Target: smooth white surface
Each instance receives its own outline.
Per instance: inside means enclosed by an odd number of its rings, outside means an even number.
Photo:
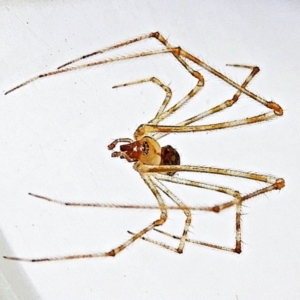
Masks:
[[[154,115],[163,96],[161,91],[150,84],[113,90],[112,85],[155,75],[171,87],[176,101],[193,87],[195,81],[182,68],[176,60],[170,57],[142,58],[39,80],[7,96],[3,95],[4,91],[33,76],[51,70],[70,59],[139,35],[158,30],[175,46],[180,46],[238,81],[242,80],[249,72],[225,67],[225,63],[240,63],[257,65],[262,69],[249,88],[267,99],[277,101],[284,109],[284,116],[266,123],[214,133],[207,133],[170,137],[162,144],[171,143],[180,151],[184,163],[232,168],[273,174],[286,179],[286,188],[245,203],[243,222],[243,254],[236,255],[188,244],[183,255],[178,255],[139,240],[115,258],[94,259],[44,263],[19,263],[6,261],[0,258],[3,283],[0,299],[11,299],[4,290],[12,289],[16,299],[220,299],[299,299],[300,262],[298,181],[299,151],[299,63],[300,9],[298,1],[273,1],[266,3],[243,1],[178,1],[172,4],[168,1],[117,1],[109,3],[105,1],[9,2],[0,4],[1,49],[0,54],[0,128],[1,132],[0,203],[1,256],[11,254],[26,257],[36,257],[104,251],[108,251],[128,238],[127,229],[137,231],[156,218],[158,211],[129,211],[63,207],[29,197],[29,191],[67,201],[97,202],[141,203],[145,199],[154,204],[155,199],[128,163],[110,157],[107,146],[114,138],[131,137],[135,129]],[[227,87],[219,80],[207,77],[206,88],[185,109],[188,118],[203,110],[201,102],[208,107],[215,98],[219,102],[232,94],[206,94],[210,86]],[[158,47],[154,40],[142,43],[122,52],[129,54]],[[201,220],[196,218],[192,231],[198,238],[205,233]],[[178,213],[169,217],[173,223],[181,225]],[[252,109],[246,100],[243,112]]]

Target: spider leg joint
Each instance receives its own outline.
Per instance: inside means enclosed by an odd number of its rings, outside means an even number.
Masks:
[[[285,182],[284,179],[280,178],[278,180],[277,178],[276,185],[276,189],[281,189],[285,186]]]

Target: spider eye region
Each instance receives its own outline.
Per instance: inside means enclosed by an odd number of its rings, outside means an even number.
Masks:
[[[149,144],[147,141],[144,141],[142,144],[142,152],[144,156],[148,155],[149,153],[149,147],[150,149]]]

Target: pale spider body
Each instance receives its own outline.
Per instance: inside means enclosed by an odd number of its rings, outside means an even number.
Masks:
[[[269,120],[279,116],[283,115],[283,110],[277,103],[266,100],[250,91],[246,87],[260,69],[256,66],[232,64],[227,66],[250,69],[250,73],[241,85],[237,83],[196,57],[179,47],[174,47],[158,32],[149,33],[82,56],[67,63],[52,71],[38,75],[9,90],[5,94],[9,93],[32,82],[41,78],[113,62],[147,56],[154,56],[162,54],[172,54],[182,66],[197,80],[196,84],[185,97],[172,106],[168,107],[172,94],[172,90],[155,77],[148,78],[114,86],[114,88],[149,82],[156,84],[164,90],[166,95],[155,117],[147,123],[139,126],[134,134],[134,139],[126,138],[119,138],[109,144],[108,149],[113,150],[118,143],[123,143],[118,151],[112,152],[112,157],[119,157],[135,164],[133,168],[138,172],[157,200],[158,206],[150,205],[124,205],[93,203],[85,203],[65,202],[31,193],[28,193],[34,197],[67,206],[82,206],[120,208],[159,209],[160,213],[159,217],[147,226],[136,233],[127,231],[132,235],[127,241],[107,252],[38,258],[25,258],[5,256],[6,259],[35,262],[97,257],[108,257],[115,256],[135,241],[141,239],[160,246],[177,253],[182,253],[187,242],[236,253],[241,253],[242,249],[241,232],[241,225],[242,205],[244,201],[276,189],[282,189],[285,184],[284,179],[257,173],[195,165],[181,165],[179,153],[170,145],[161,147],[158,140],[164,136],[173,133],[195,132],[216,130],[256,123]],[[201,90],[204,86],[205,81],[201,73],[190,66],[191,61],[237,90],[231,98],[208,110],[200,113],[174,125],[159,125],[162,121],[177,111]],[[188,235],[192,219],[191,210],[198,210],[217,213],[230,207],[235,207],[235,243],[232,248],[191,239]],[[170,190],[162,182],[170,182],[226,194],[232,198],[228,201],[217,205],[207,206],[187,206]],[[245,118],[219,123],[200,125],[195,125],[196,122],[233,106],[239,99],[242,94],[259,103],[266,108],[267,112]],[[239,191],[221,185],[185,179],[180,177],[181,172],[200,173],[230,176],[248,179],[265,183],[266,186],[249,193],[243,194]],[[85,64],[69,66],[90,57],[150,38],[156,38],[164,47],[159,50],[148,51],[135,54],[99,60]],[[179,237],[155,228],[164,224],[168,217],[168,209],[179,209],[186,215],[182,233]],[[153,230],[179,241],[178,248],[149,238],[144,235]],[[161,192],[174,202],[175,206],[167,206],[162,197]]]

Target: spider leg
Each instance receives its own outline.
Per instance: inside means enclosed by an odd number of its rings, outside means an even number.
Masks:
[[[155,205],[149,205],[127,204],[123,204],[107,203],[91,202],[93,203],[75,202],[67,202],[48,197],[40,195],[33,193],[28,193],[30,196],[60,205],[67,206],[72,207],[70,206],[79,207],[95,207],[99,208],[130,209],[144,209],[155,210],[160,209],[160,207]],[[182,210],[182,208],[178,206],[172,206],[168,205],[165,207],[169,210]],[[203,210],[203,206],[189,206],[189,209],[195,211]]]
[[[103,64],[116,61],[133,58],[145,55],[140,55],[138,54],[120,57],[118,57],[115,59],[107,59],[100,61],[96,63],[79,65],[68,67],[66,67],[77,62],[96,55],[101,54],[105,52],[138,42],[145,39],[151,38],[156,36],[157,34],[156,32],[148,34],[144,35],[131,39],[122,42],[93,52],[82,56],[68,62],[60,66],[54,71],[46,72],[29,79],[5,92],[5,95],[14,91],[20,88],[41,78],[56,75],[62,73],[68,72],[85,68],[91,67],[95,65]],[[150,51],[148,55],[153,55],[151,53],[156,51]],[[166,50],[161,50],[163,54]],[[167,52],[171,52],[168,49]]]
[[[205,69],[214,75],[218,77],[226,82],[230,85],[234,87],[239,90],[246,95],[260,103],[266,107],[273,110],[275,115],[281,116],[283,114],[283,110],[282,109],[278,104],[271,101],[268,101],[253,93],[238,84],[229,78],[208,65],[204,62],[187,52],[179,47],[175,48],[173,48],[173,55],[177,56],[176,55],[175,52],[177,52],[177,55],[185,58],[197,64]],[[247,67],[249,66],[243,65],[233,64],[229,64],[229,66],[242,67]]]
[[[93,56],[107,52],[111,50],[117,49],[140,41],[143,40],[153,37],[154,36],[152,35],[156,33],[150,33],[151,34],[142,35],[132,39],[127,40],[117,44],[115,44],[111,46],[97,50],[88,54],[81,56],[66,63],[58,67],[57,69],[60,69],[79,61]]]
[[[176,177],[169,176],[158,173],[177,172],[195,172],[230,176],[243,178],[267,183],[274,189],[282,189],[285,184],[284,179],[275,177],[274,176],[242,171],[238,170],[226,169],[211,167],[200,166],[180,165],[145,165],[141,163],[137,162],[135,165],[135,169],[140,173],[155,173],[157,178],[161,180],[171,181],[179,184]],[[251,196],[254,197],[255,195]]]
[[[149,238],[144,236],[141,239],[165,248],[174,252],[182,253],[186,241],[192,241],[187,237],[188,233],[188,229],[191,223],[191,216],[189,207],[185,206],[182,201],[159,181],[167,181],[180,184],[206,189],[223,193],[228,194],[234,198],[230,201],[221,205],[217,205],[210,207],[201,207],[202,211],[218,212],[231,206],[236,205],[236,234],[235,241],[236,239],[235,247],[231,248],[200,242],[204,245],[223,250],[239,253],[241,252],[241,228],[242,198],[239,192],[226,187],[219,186],[185,179],[162,174],[158,173],[153,173],[151,172],[147,174],[152,174],[155,179],[154,184],[161,190],[171,199],[179,205],[181,205],[183,210],[185,209],[189,212],[185,225],[183,234],[180,237],[176,236],[176,239],[180,240],[180,244],[178,248],[175,248],[169,245]],[[173,238],[173,235],[160,230],[155,230],[160,233],[164,234]],[[128,233],[135,234],[129,230]],[[181,166],[185,170],[185,166]]]
[[[190,74],[198,80],[198,82],[195,87],[191,90],[185,98],[180,101],[166,112],[165,114],[161,114],[163,110],[161,106],[161,108],[154,119],[149,122],[156,124],[164,119],[168,116],[176,111],[198,92],[204,85],[204,79],[202,75],[198,72],[192,69],[184,60],[180,55],[177,55],[177,52],[167,51],[173,54],[180,63],[187,69]],[[125,46],[138,42],[145,39],[154,38],[158,40],[162,44],[166,47],[167,50],[173,48],[163,36],[158,32],[152,32],[152,33],[144,35],[116,44],[112,46],[107,47],[79,57],[60,66],[58,69],[60,69],[79,61],[95,55],[101,54],[105,52]],[[144,56],[143,53],[135,55],[135,57]],[[120,60],[117,57],[116,60],[111,60],[113,61]],[[156,54],[154,50],[152,54]]]
[[[172,133],[195,132],[206,131],[222,129],[255,123],[269,120],[275,118],[276,116],[273,111],[266,113],[251,117],[237,120],[219,123],[203,125],[187,126],[179,126],[173,125],[175,126],[156,125],[146,124],[139,126],[134,135],[135,139],[140,139],[150,133],[168,133],[166,134]]]
[[[235,246],[231,248],[205,242],[204,242],[186,237],[186,241],[192,243],[221,250],[237,253],[241,253],[242,249],[241,248],[241,223],[242,207],[242,203],[247,200],[262,194],[266,193],[275,189],[280,189],[284,187],[284,181],[281,179],[273,179],[269,176],[265,176],[265,180],[269,180],[273,181],[273,183],[264,188],[256,190],[254,192],[241,196],[240,192],[234,191],[227,188],[217,186],[213,185],[212,186],[198,182],[191,181],[179,178],[169,178],[165,175],[159,175],[160,179],[176,183],[199,187],[214,190],[219,192],[223,192],[231,194],[227,192],[235,193],[233,200],[211,207],[203,207],[202,210],[214,212],[220,212],[234,205],[236,206],[235,223]],[[154,229],[156,231],[167,236],[177,239],[180,239],[180,237],[174,235],[163,231],[162,230]],[[154,242],[143,236],[142,239],[152,243]]]
[[[242,245],[241,239],[237,238],[236,239],[235,247],[234,248],[222,246],[214,244],[204,242],[193,239],[191,239],[187,237],[186,240],[186,242],[194,243],[195,244],[212,248],[225,251],[237,253],[238,254],[242,252],[241,247],[241,243]],[[158,229],[154,228],[155,231],[172,238],[176,239],[180,239],[180,237]],[[153,243],[153,240],[143,236],[141,239]],[[161,245],[160,245],[160,246],[164,247]]]
[[[113,46],[106,47],[84,55],[70,61],[58,67],[57,69],[65,68],[67,66],[90,57],[100,54],[129,45],[146,39],[154,38],[156,39],[168,49],[173,48],[163,36],[158,32],[151,32],[151,33],[144,35],[142,35],[132,39],[126,40],[120,43],[112,45]],[[191,73],[195,72],[194,71],[180,56],[176,56],[176,57],[185,68]]]
[[[241,86],[236,86],[234,82],[224,75],[211,68],[203,62],[199,61],[198,65],[205,67],[206,65],[208,70],[229,84],[237,88],[237,91],[231,99],[213,108],[173,126],[162,126],[151,124],[145,124],[140,126],[136,131],[134,135],[136,139],[138,139],[149,133],[157,133],[152,136],[158,139],[170,133],[179,132],[191,132],[221,129],[265,121],[269,120],[283,114],[282,108],[276,103],[267,101],[245,89],[248,84],[259,71],[258,66],[253,66],[234,64],[227,64],[227,66],[246,68],[253,69]],[[243,119],[214,124],[194,126],[186,126],[215,113],[230,107],[237,102],[242,93],[244,93],[268,108],[273,109],[273,111],[271,112]],[[174,106],[159,117],[164,118],[173,113]],[[194,62],[199,59],[192,56],[188,53],[184,51],[186,57]],[[175,106],[180,105],[180,100]],[[158,122],[162,119],[158,118]],[[178,49],[182,51],[184,50]]]
[[[160,80],[155,77],[150,77],[152,78],[148,78],[130,82],[113,86],[113,88],[125,87],[126,86],[143,83],[148,82],[152,82],[157,85],[161,87],[166,93],[165,99],[163,101],[154,119],[148,122],[150,124],[157,124],[158,120],[157,119],[158,116],[163,113],[170,100],[172,96],[172,92],[170,88],[162,83]]]
[[[268,101],[264,99],[245,89],[245,86],[241,86],[226,76],[216,70],[201,60],[192,55],[180,47],[175,47],[171,46],[165,38],[158,32],[155,32],[149,35],[155,38],[163,44],[167,49],[171,50],[172,53],[177,59],[187,70],[190,74],[199,80],[198,84],[200,84],[200,89],[204,84],[204,80],[201,74],[194,70],[189,66],[185,60],[186,59],[193,62],[197,64],[216,76],[220,78],[232,86],[244,93],[248,96],[262,104],[268,108],[272,109],[276,115],[282,115],[283,111],[281,107],[277,104],[273,102]],[[253,67],[245,65],[233,64],[227,64],[227,66],[241,67],[248,68],[253,68],[254,74],[249,80],[250,82],[255,74],[259,72],[259,67]],[[193,95],[190,96],[193,97]]]
[[[172,53],[176,58],[185,68],[191,75],[198,79],[197,85],[189,94],[190,98],[194,96],[204,84],[204,80],[201,74],[193,69],[187,64],[186,60],[191,61],[218,77],[248,96],[262,104],[268,108],[273,110],[275,115],[282,115],[283,111],[281,107],[277,104],[273,102],[264,99],[245,89],[245,87],[259,71],[259,67],[253,67],[245,65],[233,64],[227,64],[227,66],[242,67],[247,68],[251,68],[253,75],[250,74],[248,81],[244,86],[238,84],[226,76],[216,70],[201,60],[192,55],[180,47],[175,47],[171,46],[168,42],[159,32],[152,33],[152,36],[162,43],[167,49],[172,50]],[[180,101],[177,105],[181,106]]]
[[[117,144],[121,142],[131,143],[135,142],[131,139],[129,138],[117,138],[119,139],[115,139],[112,143],[108,145],[108,149],[111,150],[113,150]]]
[[[125,242],[119,246],[107,252],[93,253],[84,254],[70,255],[54,257],[30,258],[25,258],[9,256],[2,256],[6,259],[18,261],[37,262],[52,261],[56,261],[78,259],[86,258],[107,257],[112,257],[116,255],[133,243],[135,241],[140,238],[145,234],[156,227],[156,226],[160,226],[166,221],[167,217],[167,211],[166,206],[154,183],[152,181],[151,176],[143,175],[142,177],[145,182],[153,193],[156,198],[158,202],[161,213],[159,218],[137,233],[135,234],[129,239]],[[38,196],[33,194],[32,194],[34,196]],[[45,197],[42,198],[45,199]]]
[[[245,201],[249,199],[276,189],[280,189],[284,187],[284,180],[280,178],[276,178],[272,176],[234,170],[212,168],[208,167],[188,166],[156,166],[136,165],[140,172],[145,172],[153,175],[158,183],[161,181],[166,181],[210,190],[227,194],[233,197],[233,199],[227,202],[218,205],[203,207],[200,210],[213,212],[217,213],[235,205],[236,206],[235,221],[236,226],[235,227],[236,234],[235,239],[235,246],[232,248],[208,243],[191,239],[185,236],[185,241],[213,248],[237,253],[241,253],[241,226],[242,204]],[[260,189],[242,196],[239,192],[229,188],[181,178],[160,174],[169,171],[174,171],[178,172],[182,171],[208,173],[238,177],[261,181],[269,184],[267,187]],[[164,243],[159,242],[144,236],[140,238],[147,241],[176,252],[173,248]],[[179,240],[182,241],[182,236],[175,236],[172,234],[159,230],[155,228],[154,230],[160,233]],[[177,197],[169,190],[166,188],[163,190],[166,195],[172,199]],[[162,188],[156,183],[157,187]],[[129,231],[130,235],[134,233]]]
[[[184,241],[192,243],[217,249],[231,252],[238,253],[238,254],[242,252],[241,247],[242,242],[241,239],[241,220],[242,208],[241,201],[235,201],[236,209],[236,221],[235,219],[236,224],[235,228],[236,232],[235,237],[235,247],[232,248],[218,245],[204,242],[188,238],[186,234]],[[144,236],[142,236],[141,239],[151,243],[162,247],[177,253],[181,253],[183,252],[178,252],[177,249],[170,246],[169,245]],[[177,236],[161,230],[154,228],[153,230],[157,232],[167,236],[175,239],[182,240],[182,236]],[[134,235],[134,233],[130,231],[127,232],[133,235]],[[207,207],[207,210],[212,209],[209,207]]]
[[[235,231],[236,229],[235,247],[231,248],[205,242],[200,241],[195,239],[192,239],[187,237],[185,241],[199,245],[217,249],[231,252],[238,253],[238,254],[242,252],[241,245],[242,244],[241,239],[241,224],[242,206],[242,202],[259,195],[271,191],[275,189],[280,189],[284,187],[284,181],[281,179],[277,179],[277,181],[271,185],[240,197],[237,201],[233,200],[223,204],[212,207],[207,207],[202,209],[208,211],[219,212],[232,206],[236,204],[236,226]],[[180,240],[180,237],[158,229],[154,228],[154,230],[162,234],[172,238]],[[153,240],[143,236],[142,239],[149,242],[157,244],[163,247],[165,246],[158,244]]]
[[[179,246],[176,248],[167,245],[167,249],[171,250],[178,253],[182,253],[185,245],[185,240],[187,236],[192,219],[190,209],[174,194],[165,186],[159,181],[156,179],[156,175],[154,174],[153,173],[152,180],[153,182],[157,188],[158,188],[168,196],[171,200],[177,204],[179,208],[183,211],[186,216],[186,218],[183,232],[179,240],[180,240]],[[143,176],[142,173],[141,176]]]
[[[159,54],[172,52],[172,50],[168,49],[160,49],[162,50],[157,50],[144,52],[136,54],[124,56],[113,58],[109,58],[101,60],[95,62],[87,63],[82,65],[78,65],[71,67],[67,67],[59,69],[57,69],[53,71],[46,72],[31,78],[12,88],[5,92],[5,96],[6,95],[37,80],[41,78],[57,75],[63,73],[69,72],[82,69],[93,67],[97,65],[101,65],[113,62],[131,59],[139,57],[149,56]]]
[[[191,118],[185,120],[175,125],[176,126],[186,126],[206,117],[221,111],[232,106],[237,102],[242,93],[241,90],[237,90],[236,92],[231,99],[225,101],[221,104],[217,106],[199,114]],[[252,69],[251,73],[248,76],[242,84],[240,87],[245,88],[253,78],[259,71],[259,68],[255,66],[237,65],[233,65],[227,64],[227,66],[230,66],[239,67]],[[154,138],[158,140],[164,136],[168,135],[169,133],[158,133],[153,135]]]
[[[165,222],[167,218],[167,210],[168,208],[163,201],[159,192],[158,193],[158,189],[165,193],[168,197],[178,205],[178,209],[182,210],[186,214],[186,219],[184,229],[182,234],[179,240],[180,240],[179,244],[177,248],[164,244],[163,247],[174,252],[178,253],[182,253],[185,245],[185,240],[187,236],[189,227],[191,223],[191,215],[190,208],[185,205],[179,198],[170,191],[160,182],[152,175],[150,176],[147,174],[140,173],[141,176],[145,181],[157,199],[160,205],[163,209],[166,217],[164,221]],[[154,241],[152,243],[162,246],[160,242]],[[128,232],[134,236],[137,235],[129,231]],[[145,180],[146,179],[150,180],[151,184]],[[143,238],[144,234],[138,237]],[[200,206],[199,208],[201,211],[202,209]],[[162,225],[162,223],[158,225]],[[149,232],[150,230],[146,231]]]
[[[228,194],[235,197],[235,191],[224,187],[206,184],[166,175],[161,174],[159,173],[174,172],[197,172],[215,174],[244,178],[269,183],[270,185],[265,188],[256,191],[243,196],[242,198],[242,202],[259,195],[276,189],[282,189],[285,184],[284,180],[281,178],[277,178],[273,176],[235,170],[206,167],[196,166],[187,166],[179,165],[173,166],[169,165],[151,166],[136,163],[135,169],[139,169],[139,172],[155,174],[156,179],[163,180],[179,184],[194,186],[201,188],[204,188]],[[113,208],[136,209],[159,209],[159,207],[152,205],[132,205],[105,203],[93,203],[71,202],[66,202],[47,197],[32,193],[29,193],[29,195],[37,198],[62,205],[69,206],[95,207],[104,208]],[[230,202],[223,204],[222,207],[219,205],[214,207],[211,211],[217,212],[235,204],[234,202],[230,201]],[[189,210],[207,210],[207,208],[200,206],[189,206]],[[182,208],[178,206],[167,206],[168,209],[175,210],[182,210]]]
[[[73,71],[113,62],[137,58],[140,57],[156,55],[168,53],[172,54],[185,68],[190,74],[198,80],[196,86],[189,92],[187,96],[172,107],[166,112],[159,117],[158,122],[171,114],[177,110],[200,90],[204,85],[204,78],[200,73],[192,69],[185,61],[188,60],[193,62],[221,79],[246,95],[274,111],[274,114],[279,116],[283,114],[282,108],[277,104],[273,102],[270,102],[256,95],[208,65],[202,61],[179,47],[171,47],[169,43],[163,37],[159,32],[155,32],[148,35],[142,36],[104,49],[114,49],[144,39],[153,37],[160,41],[167,48],[157,50],[141,52],[136,54],[105,59],[71,67],[62,67],[53,71],[47,72],[34,77],[12,88],[5,93],[5,95],[32,82],[44,77],[55,75],[62,73]],[[97,54],[97,51],[75,60],[76,61]],[[266,117],[262,120],[270,119],[272,117]],[[105,52],[100,50],[98,52],[100,53]]]

